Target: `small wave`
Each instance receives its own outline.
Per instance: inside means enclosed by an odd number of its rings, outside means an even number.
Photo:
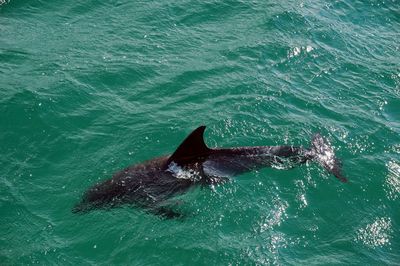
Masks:
[[[392,161],[390,161],[387,165],[388,170],[389,172],[386,179],[386,190],[389,199],[393,200],[397,199],[400,195],[400,164],[396,162]]]
[[[10,2],[10,0],[0,0],[0,6],[4,4],[6,4]]]

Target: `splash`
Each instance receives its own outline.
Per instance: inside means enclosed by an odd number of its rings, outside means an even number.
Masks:
[[[299,56],[302,52],[305,54],[309,53],[315,49],[312,46],[308,45],[307,46],[295,47],[289,50],[287,56],[288,59]]]
[[[171,162],[168,167],[167,171],[173,174],[173,176],[179,179],[185,179],[190,180],[197,181],[201,178],[200,173],[192,169],[188,169],[188,170],[181,167],[177,164],[175,162]]]

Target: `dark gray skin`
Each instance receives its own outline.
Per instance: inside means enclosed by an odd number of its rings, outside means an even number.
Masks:
[[[185,192],[196,185],[205,186],[225,182],[227,178],[260,168],[267,167],[289,168],[304,163],[309,160],[317,161],[329,172],[343,182],[348,180],[341,175],[340,165],[330,145],[318,134],[314,136],[310,150],[302,147],[286,146],[265,146],[230,148],[214,149],[208,148],[204,142],[203,137],[205,126],[201,126],[191,133],[171,156],[159,157],[127,168],[114,174],[112,178],[98,184],[88,190],[79,204],[74,207],[73,212],[85,212],[95,208],[108,208],[126,204],[132,204],[145,209],[149,212],[170,218],[180,215],[166,206],[167,200],[174,196]]]

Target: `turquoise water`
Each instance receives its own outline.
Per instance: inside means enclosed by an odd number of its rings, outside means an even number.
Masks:
[[[334,1],[122,1],[0,1],[0,265],[38,264],[43,265],[108,265],[113,264],[144,265],[261,265],[336,264],[399,265],[400,259],[400,2],[396,0]],[[70,211],[87,188],[125,166],[171,152],[189,132],[201,124],[207,125],[205,140],[212,147],[294,144],[307,146],[313,133],[320,132],[329,139],[341,160],[349,183],[341,183],[313,163],[289,170],[265,169],[236,177],[229,183],[209,189],[195,189],[179,197],[179,209],[186,214],[185,219],[165,220],[129,206],[77,216]]]

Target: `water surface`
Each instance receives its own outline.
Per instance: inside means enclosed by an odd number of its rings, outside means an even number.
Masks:
[[[345,264],[394,265],[400,262],[400,15],[400,2],[395,0],[339,1],[132,1],[0,1],[0,232],[0,265],[36,264],[47,265],[59,264],[100,265],[118,264],[141,265],[232,265]],[[164,220],[134,208],[127,207],[81,215],[72,214],[71,209],[87,188],[124,167],[156,156],[171,153],[188,133],[201,124],[207,125],[206,142],[212,147],[291,144],[308,146],[313,133],[320,132],[329,139],[342,160],[349,183],[340,183],[315,163],[289,170],[267,169],[239,176],[227,184],[209,189],[196,189],[178,198],[180,211],[187,213],[185,220]]]

